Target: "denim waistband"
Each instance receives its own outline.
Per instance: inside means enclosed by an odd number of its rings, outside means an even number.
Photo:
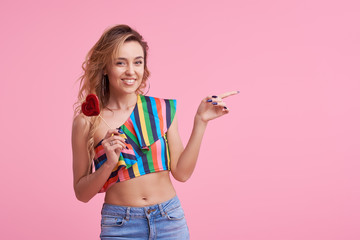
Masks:
[[[104,215],[117,216],[122,215],[129,216],[139,216],[137,217],[143,216],[145,217],[151,214],[158,214],[165,215],[167,210],[168,211],[169,211],[181,205],[178,197],[176,196],[169,200],[161,203],[143,207],[134,207],[126,206],[114,205],[106,203],[104,203],[102,209],[101,214]]]

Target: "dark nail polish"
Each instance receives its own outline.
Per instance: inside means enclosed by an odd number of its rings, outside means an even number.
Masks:
[[[214,105],[215,105],[219,104],[216,102],[211,103]]]
[[[217,98],[217,96],[215,95],[213,96],[211,97],[213,98]]]
[[[129,151],[129,149],[126,145],[126,149],[128,149]]]
[[[226,105],[225,107],[224,105],[224,109],[227,109]]]
[[[207,100],[207,102],[212,102],[212,99],[208,99],[210,100]]]

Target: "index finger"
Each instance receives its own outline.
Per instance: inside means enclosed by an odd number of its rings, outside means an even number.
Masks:
[[[228,97],[232,95],[235,95],[241,92],[239,91],[229,91],[231,92],[227,92],[219,95],[220,98],[224,98]]]

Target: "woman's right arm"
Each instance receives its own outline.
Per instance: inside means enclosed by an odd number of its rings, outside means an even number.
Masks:
[[[83,115],[79,115],[74,118],[72,129],[72,139],[73,161],[73,171],[74,189],[77,199],[83,202],[87,202],[97,194],[103,186],[109,177],[112,171],[117,164],[121,150],[126,147],[121,137],[116,135],[118,134],[117,129],[110,130],[107,132],[102,144],[107,156],[107,161],[98,169],[93,173],[88,174],[89,165],[89,161],[87,145],[87,138],[90,128],[90,124]],[[110,145],[111,140],[115,144]]]

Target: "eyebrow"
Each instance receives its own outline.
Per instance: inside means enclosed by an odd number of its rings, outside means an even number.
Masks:
[[[118,58],[116,59],[118,60],[128,60],[125,58],[120,57]],[[144,57],[140,56],[139,56],[134,59],[140,59],[140,58],[144,59]]]

